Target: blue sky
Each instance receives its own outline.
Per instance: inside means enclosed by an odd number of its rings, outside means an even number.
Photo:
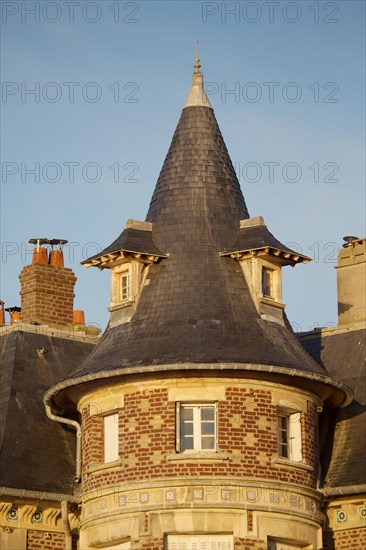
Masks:
[[[200,43],[200,56],[207,89],[252,217],[261,214],[275,237],[314,259],[310,264],[285,269],[283,295],[290,321],[301,331],[337,322],[335,261],[344,235],[365,236],[365,153],[364,112],[365,92],[364,65],[365,38],[364,1],[312,2],[251,2],[149,1],[127,2],[109,0],[68,2],[1,1],[2,12],[1,233],[1,298],[9,306],[20,305],[18,273],[31,260],[29,238],[42,236],[68,239],[71,244],[65,248],[65,262],[77,275],[75,309],[85,309],[87,322],[104,328],[108,320],[109,272],[82,268],[79,262],[112,242],[120,233],[127,218],[145,219],[149,201],[189,89],[197,39]]]

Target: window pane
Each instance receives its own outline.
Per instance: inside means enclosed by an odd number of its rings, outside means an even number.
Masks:
[[[193,421],[193,409],[192,407],[188,408],[186,407],[182,407],[181,412],[181,419],[184,421]]]
[[[184,450],[193,450],[194,446],[193,445],[193,437],[182,437],[181,440],[181,449]]]
[[[215,441],[214,437],[202,437],[201,439],[201,443],[202,449],[206,449],[204,450],[210,449],[214,449],[215,445]]]
[[[128,298],[128,274],[125,274],[121,276],[121,299],[123,300],[127,300]]]
[[[272,296],[272,284],[273,278],[272,280],[273,275],[273,271],[267,268],[262,268],[262,292],[264,296]]]
[[[214,421],[214,407],[202,407],[201,410],[201,420],[204,421]]]
[[[211,423],[206,422],[208,423],[202,423],[201,426],[201,434],[204,435],[214,435],[215,433],[215,426],[214,422],[209,422]]]
[[[192,435],[193,437],[193,423],[190,423],[186,422],[181,425],[181,435],[183,436]]]
[[[279,456],[285,458],[289,458],[289,449],[288,445],[289,437],[289,433],[288,429],[289,425],[289,420],[288,415],[282,414],[278,416],[278,452]]]

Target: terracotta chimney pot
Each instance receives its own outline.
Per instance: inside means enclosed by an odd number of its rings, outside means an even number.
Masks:
[[[82,310],[73,310],[73,324],[76,324],[85,325],[85,318],[84,311]]]

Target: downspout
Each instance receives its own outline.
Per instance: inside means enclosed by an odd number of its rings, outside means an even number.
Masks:
[[[76,429],[76,466],[75,481],[76,483],[80,482],[81,476],[81,425],[77,421],[69,419],[64,417],[58,416],[52,412],[50,403],[45,398],[44,402],[47,416],[52,420],[71,426]]]
[[[68,519],[68,503],[66,500],[62,500],[61,503],[61,515],[64,527],[65,535],[65,550],[72,550],[72,537],[69,520]]]

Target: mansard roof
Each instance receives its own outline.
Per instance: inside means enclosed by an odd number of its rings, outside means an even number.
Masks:
[[[168,256],[149,266],[148,282],[143,287],[135,310],[130,320],[116,326],[110,324],[93,352],[69,378],[49,392],[47,399],[68,386],[130,372],[144,372],[150,370],[230,369],[280,373],[292,383],[294,375],[306,379],[311,388],[316,386],[314,379],[341,389],[343,385],[330,378],[326,370],[315,362],[304,350],[287,322],[280,324],[263,319],[258,312],[251,296],[248,285],[238,262],[221,252],[233,250],[233,243],[239,242],[239,248],[262,245],[261,235],[249,240],[249,244],[242,240],[240,221],[249,219],[249,215],[241,189],[211,105],[195,88],[202,85],[202,74],[195,69],[191,92],[183,110],[162,168],[152,197],[146,221],[152,224],[152,239],[158,249]],[[267,231],[264,243],[289,251]],[[345,393],[340,389],[337,400],[342,401]]]
[[[330,374],[350,386],[354,392],[354,399],[346,408],[337,408],[330,419],[325,418],[326,425],[322,456],[322,480],[325,490],[342,487],[342,494],[354,491],[355,486],[366,485],[366,474],[364,466],[366,462],[366,346],[366,331],[364,327],[349,329],[339,329],[333,328],[300,334],[300,339],[303,346]]]
[[[46,327],[33,327],[26,325],[29,329],[15,326],[1,328],[0,342],[0,488],[13,489],[72,495],[75,475],[75,431],[49,419],[46,415],[42,400],[44,392],[52,385],[57,383],[80,364],[93,348],[93,343],[79,340],[74,337],[63,337],[58,329],[40,331]]]

